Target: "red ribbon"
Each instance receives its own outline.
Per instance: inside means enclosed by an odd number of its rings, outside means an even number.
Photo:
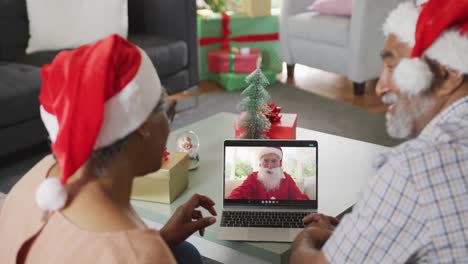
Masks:
[[[230,18],[227,14],[223,12],[222,15],[222,37],[207,37],[199,39],[199,46],[203,46],[215,44],[221,42],[222,46],[222,49],[229,49],[229,41],[238,42],[249,42],[272,41],[279,41],[279,35],[278,33],[247,35],[229,38],[231,32],[229,28]]]
[[[230,18],[229,17],[225,12],[222,12],[222,48],[225,49],[229,49],[229,40],[228,38],[231,33],[231,32],[229,29]]]
[[[282,110],[282,108],[277,106],[276,105],[274,102],[266,105],[270,108],[270,112],[264,115],[270,120],[271,123],[275,123],[280,122],[282,115],[280,115],[280,113]]]

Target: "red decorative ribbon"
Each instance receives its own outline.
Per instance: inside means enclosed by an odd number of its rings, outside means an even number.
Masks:
[[[199,39],[199,45],[202,46],[210,45],[218,43],[222,43],[222,49],[229,49],[229,41],[238,42],[249,42],[272,41],[279,41],[279,35],[278,33],[247,35],[229,38],[231,32],[229,28],[230,18],[227,14],[223,12],[222,15],[222,37],[207,37]]]
[[[282,108],[277,106],[276,105],[274,102],[266,105],[270,108],[270,112],[264,115],[270,120],[271,123],[275,123],[280,122],[282,115],[280,115],[280,113],[282,110]]]
[[[165,147],[163,154],[163,162],[168,161],[170,153],[167,151],[167,147]]]

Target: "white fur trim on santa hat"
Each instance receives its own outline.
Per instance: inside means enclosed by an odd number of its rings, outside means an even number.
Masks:
[[[134,79],[119,93],[107,101],[105,105],[104,120],[95,145],[95,149],[109,145],[133,132],[148,118],[160,99],[162,87],[157,72],[150,59],[143,50],[139,49],[142,55],[142,61],[139,69]]]
[[[433,78],[433,74],[429,67],[427,63],[422,60],[417,58],[410,59],[406,59],[406,58],[401,60],[395,69],[393,75],[393,79],[396,85],[402,93],[409,95],[416,95],[430,88],[432,83]]]
[[[468,38],[466,35],[462,35],[457,29],[452,29],[446,31],[440,35],[438,39],[426,50],[425,55],[430,58],[447,67],[454,70],[458,70],[459,72],[464,74],[468,73]]]
[[[277,155],[280,159],[281,161],[283,157],[283,154],[281,150],[277,148],[271,147],[266,147],[262,149],[259,154],[259,159],[260,159],[265,155],[269,154],[273,154]]]
[[[51,142],[55,142],[55,141],[57,137],[59,126],[58,127],[58,122],[56,116],[53,115],[46,111],[44,107],[41,104],[40,109],[40,113],[42,121],[44,125],[48,132]]]
[[[427,2],[429,1],[427,0],[415,0],[416,5],[420,6],[421,5],[426,3]]]
[[[104,117],[102,125],[94,147],[96,149],[110,145],[116,141],[123,138],[138,128],[149,116],[156,106],[160,98],[162,87],[156,71],[151,61],[144,51],[140,49],[142,57],[141,64],[136,75],[133,80],[126,85],[120,92],[105,102],[104,109]],[[48,131],[51,141],[55,142],[58,132],[58,122],[56,116],[49,113],[41,106],[40,109],[41,117],[45,126]]]
[[[404,2],[399,5],[395,10],[390,13],[385,22],[383,26],[383,30],[386,37],[387,37],[392,33],[401,41],[408,44],[413,47],[415,43],[415,36],[416,26],[420,11],[420,8],[412,2]]]
[[[68,196],[66,191],[59,179],[55,178],[47,178],[40,184],[36,192],[36,201],[38,205],[42,210],[51,211],[57,211],[61,209],[65,206]]]

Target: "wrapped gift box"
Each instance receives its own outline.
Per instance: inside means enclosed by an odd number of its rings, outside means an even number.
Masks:
[[[188,186],[188,153],[171,152],[168,160],[163,162],[161,169],[156,172],[140,177],[134,178],[132,190],[132,199],[164,203],[170,203],[176,199]]]
[[[296,139],[296,133],[297,121],[298,115],[290,113],[283,113],[281,118],[279,122],[272,123],[270,130],[266,134],[267,137],[271,139]],[[241,113],[240,117],[236,122],[234,126],[235,132],[235,137],[238,138],[244,133],[244,129],[239,128],[239,123],[241,119],[246,113]]]
[[[245,80],[245,78],[250,74],[230,73],[220,73],[217,80],[220,85],[226,90],[229,91],[235,91],[242,90],[246,88],[247,88],[248,84]],[[263,72],[264,74],[267,78],[270,84],[270,85],[274,85],[276,82],[276,73],[272,71],[268,70],[264,70]]]
[[[279,26],[278,16],[254,17],[241,16],[237,15],[224,17],[220,14],[215,13],[211,14],[201,15],[197,16],[199,42],[200,76],[200,80],[219,81],[218,73],[210,72],[208,64],[208,52],[217,49],[226,49],[248,47],[261,50],[262,54],[261,68],[264,70],[269,70],[275,73],[282,72],[282,60],[280,57],[279,36],[278,32]],[[226,26],[223,31],[223,19]]]
[[[218,49],[208,52],[208,66],[210,72],[225,73],[231,72],[238,73],[250,73],[256,70],[259,61],[261,57],[261,50],[258,49],[242,48],[234,52],[229,50],[223,49]]]
[[[253,17],[267,16],[271,15],[271,0],[244,0],[243,8],[243,12],[248,16]]]

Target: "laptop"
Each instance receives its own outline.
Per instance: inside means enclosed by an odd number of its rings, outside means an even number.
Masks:
[[[303,218],[307,215],[318,210],[318,141],[306,140],[225,140],[224,145],[223,170],[223,205],[222,216],[218,233],[218,239],[223,240],[248,241],[267,241],[290,242],[304,229]]]

